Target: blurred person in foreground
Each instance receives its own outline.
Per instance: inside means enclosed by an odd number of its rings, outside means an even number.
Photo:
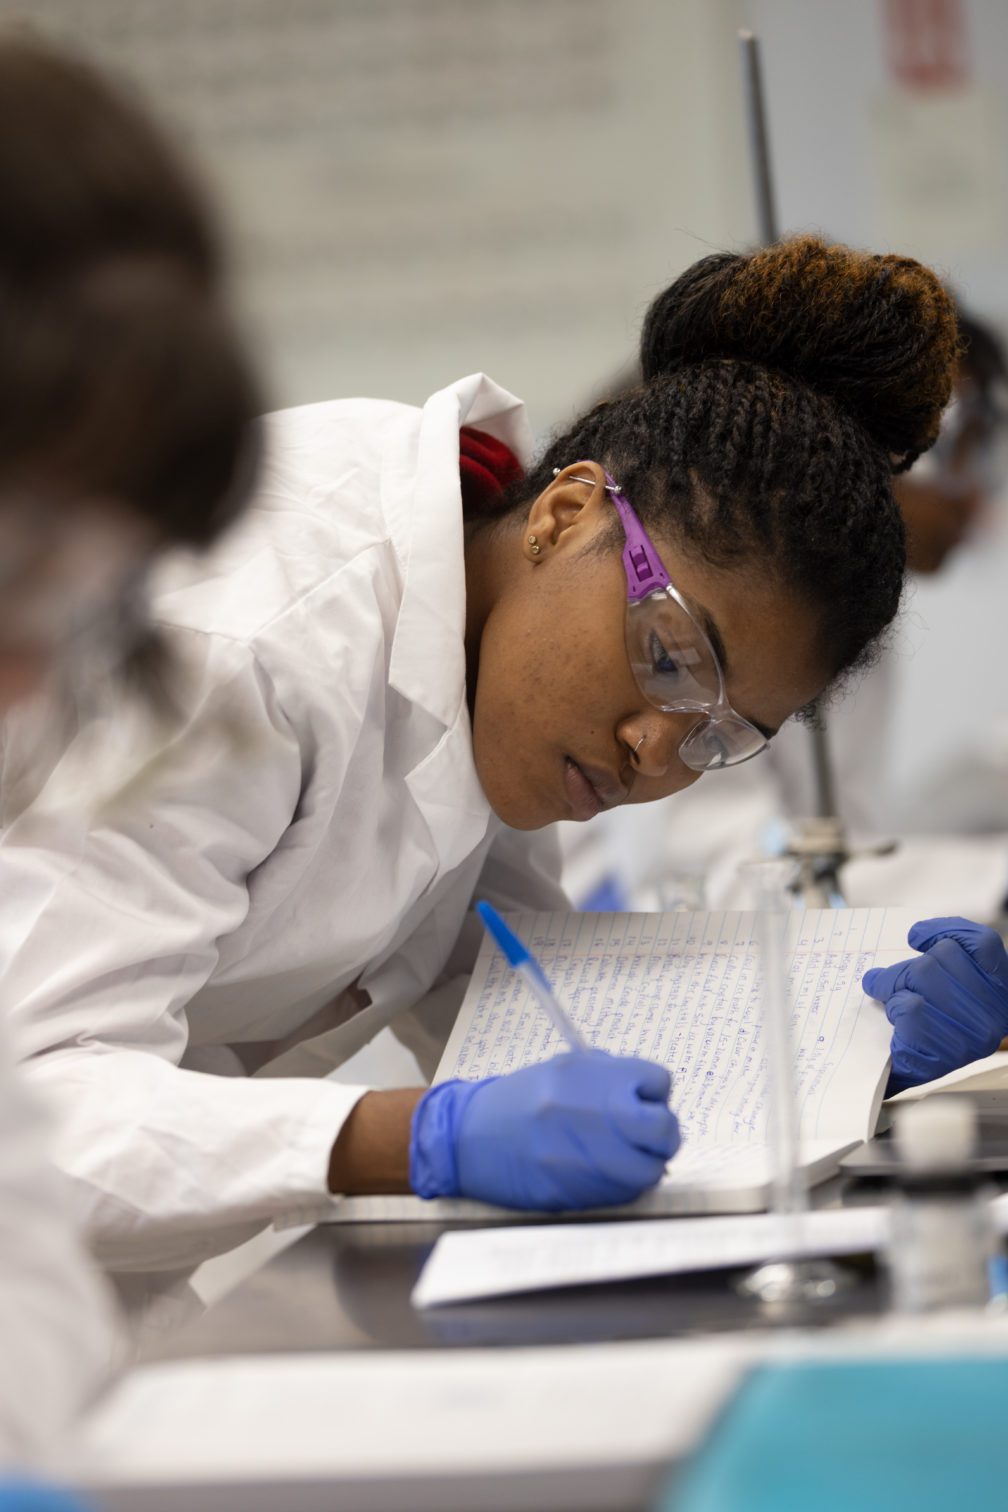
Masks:
[[[31,40],[7,33],[0,45],[0,315],[0,807],[7,807],[31,759],[31,744],[18,743],[14,704],[58,687],[79,700],[87,670],[106,681],[144,641],[142,586],[145,569],[161,547],[209,543],[236,514],[253,479],[256,444],[250,425],[259,407],[249,367],[223,305],[221,256],[202,197],[166,142],[138,109],[87,68]],[[35,1462],[101,1383],[117,1355],[115,1312],[70,1220],[62,1180],[46,1164],[39,1113],[20,1087],[0,976],[0,1509],[67,1507],[61,1494],[4,1479],[4,1473]],[[0,899],[0,974],[16,944]]]

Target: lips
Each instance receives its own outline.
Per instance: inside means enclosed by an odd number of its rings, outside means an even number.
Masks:
[[[612,807],[626,799],[626,791],[621,785],[615,784],[608,774],[593,767],[584,768],[568,756],[564,762],[564,783],[566,795],[575,820],[582,822],[592,818],[605,808]]]

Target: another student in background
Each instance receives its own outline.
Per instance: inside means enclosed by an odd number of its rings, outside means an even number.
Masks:
[[[956,311],[963,348],[952,396],[935,446],[907,473],[893,483],[907,531],[908,570],[924,576],[939,571],[1001,495],[1008,478],[1008,362],[1001,339],[992,328],[959,306]]]

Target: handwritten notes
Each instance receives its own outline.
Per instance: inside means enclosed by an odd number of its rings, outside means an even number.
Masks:
[[[591,1045],[614,1054],[644,1056],[666,1065],[673,1075],[671,1104],[680,1122],[683,1142],[658,1186],[618,1212],[628,1217],[758,1211],[769,1200],[770,1174],[755,914],[725,912],[705,914],[546,914],[513,916],[511,923],[531,947]],[[801,1167],[810,1186],[834,1173],[841,1155],[873,1132],[885,1086],[890,1030],[881,1008],[860,991],[861,974],[872,964],[891,964],[907,956],[906,934],[914,916],[905,909],[853,909],[797,912],[788,919],[787,950],[797,1088],[801,1113]],[[490,940],[486,940],[435,1079],[503,1075],[558,1053],[566,1048]],[[414,1197],[359,1197],[334,1199],[321,1217],[330,1222],[460,1219],[477,1222],[505,1219],[503,1210],[457,1199],[422,1201]]]
[[[755,914],[722,912],[707,914],[545,914],[517,916],[516,929],[535,951],[558,994],[592,1045],[618,1055],[639,1055],[667,1065],[673,1075],[673,1102],[688,1148],[761,1144],[767,1136]],[[888,1053],[889,1030],[881,1009],[861,993],[860,978],[868,966],[896,961],[907,954],[906,932],[912,920],[903,910],[859,909],[797,912],[789,919],[787,940],[797,1083],[804,1141],[866,1138]],[[562,1051],[563,1044],[489,940],[483,946],[466,999],[438,1071],[438,1079],[504,1074]]]

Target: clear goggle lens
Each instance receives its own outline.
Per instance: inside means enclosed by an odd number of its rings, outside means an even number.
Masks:
[[[641,691],[650,702],[664,711],[705,710],[721,703],[723,696],[722,679],[710,648],[698,627],[677,601],[661,591],[627,607],[626,640],[630,663]]]
[[[689,731],[678,750],[681,760],[694,771],[706,771],[739,764],[760,753],[769,743],[760,731],[732,710],[726,699],[721,672],[706,636],[682,605],[670,594],[663,591],[626,607],[626,644],[631,667],[640,690],[650,703],[664,712],[694,712],[708,715]]]
[[[707,771],[737,765],[761,753],[769,744],[764,735],[745,720],[733,714],[702,719],[684,739],[679,748],[680,759],[692,770]]]

